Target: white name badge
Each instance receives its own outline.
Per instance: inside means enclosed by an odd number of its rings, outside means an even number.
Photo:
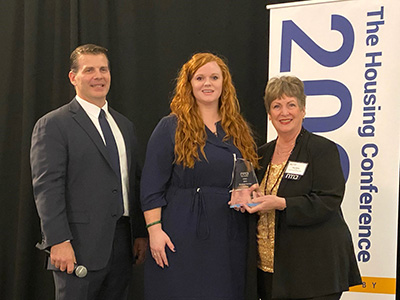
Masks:
[[[289,161],[284,175],[284,178],[294,180],[299,180],[304,174],[308,165],[308,163],[299,162]]]

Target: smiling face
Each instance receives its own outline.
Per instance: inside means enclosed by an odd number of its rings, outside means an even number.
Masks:
[[[193,94],[195,98],[198,105],[218,105],[219,99],[221,95],[222,91],[223,83],[223,78],[221,70],[217,63],[214,61],[205,64],[196,71],[193,77],[190,82],[192,87]]]
[[[76,92],[78,96],[87,101],[100,107],[102,107],[105,103],[106,97],[110,89],[111,79],[108,60],[104,54],[81,54],[78,59],[78,72],[70,71],[69,76],[70,81],[75,87]]]
[[[270,105],[268,114],[271,121],[279,136],[280,135],[295,135],[301,130],[302,124],[303,119],[305,115],[305,108],[303,107],[301,108],[296,97],[289,97],[283,94],[281,98],[273,100]]]

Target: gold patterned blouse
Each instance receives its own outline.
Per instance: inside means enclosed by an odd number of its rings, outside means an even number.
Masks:
[[[275,233],[275,210],[271,210],[266,212],[259,212],[259,218],[257,226],[258,257],[258,268],[266,272],[274,273],[274,255]],[[286,164],[286,161],[279,164],[274,164],[270,163],[260,186],[265,195],[276,195],[278,189],[282,178],[283,170]],[[268,178],[268,182],[266,183],[267,178]]]

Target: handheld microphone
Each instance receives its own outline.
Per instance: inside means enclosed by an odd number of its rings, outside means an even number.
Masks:
[[[77,277],[82,278],[86,277],[87,273],[87,268],[85,266],[81,265],[79,265],[75,264],[74,267],[74,272]]]
[[[82,278],[86,277],[87,273],[87,268],[85,266],[81,265],[79,265],[75,263],[74,266],[74,272],[77,277]],[[48,254],[50,255],[50,251],[46,249],[44,251]]]

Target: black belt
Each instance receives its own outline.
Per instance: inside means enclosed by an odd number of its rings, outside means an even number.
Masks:
[[[123,216],[119,218],[117,222],[117,224],[129,224],[130,222],[130,217],[126,216]]]

